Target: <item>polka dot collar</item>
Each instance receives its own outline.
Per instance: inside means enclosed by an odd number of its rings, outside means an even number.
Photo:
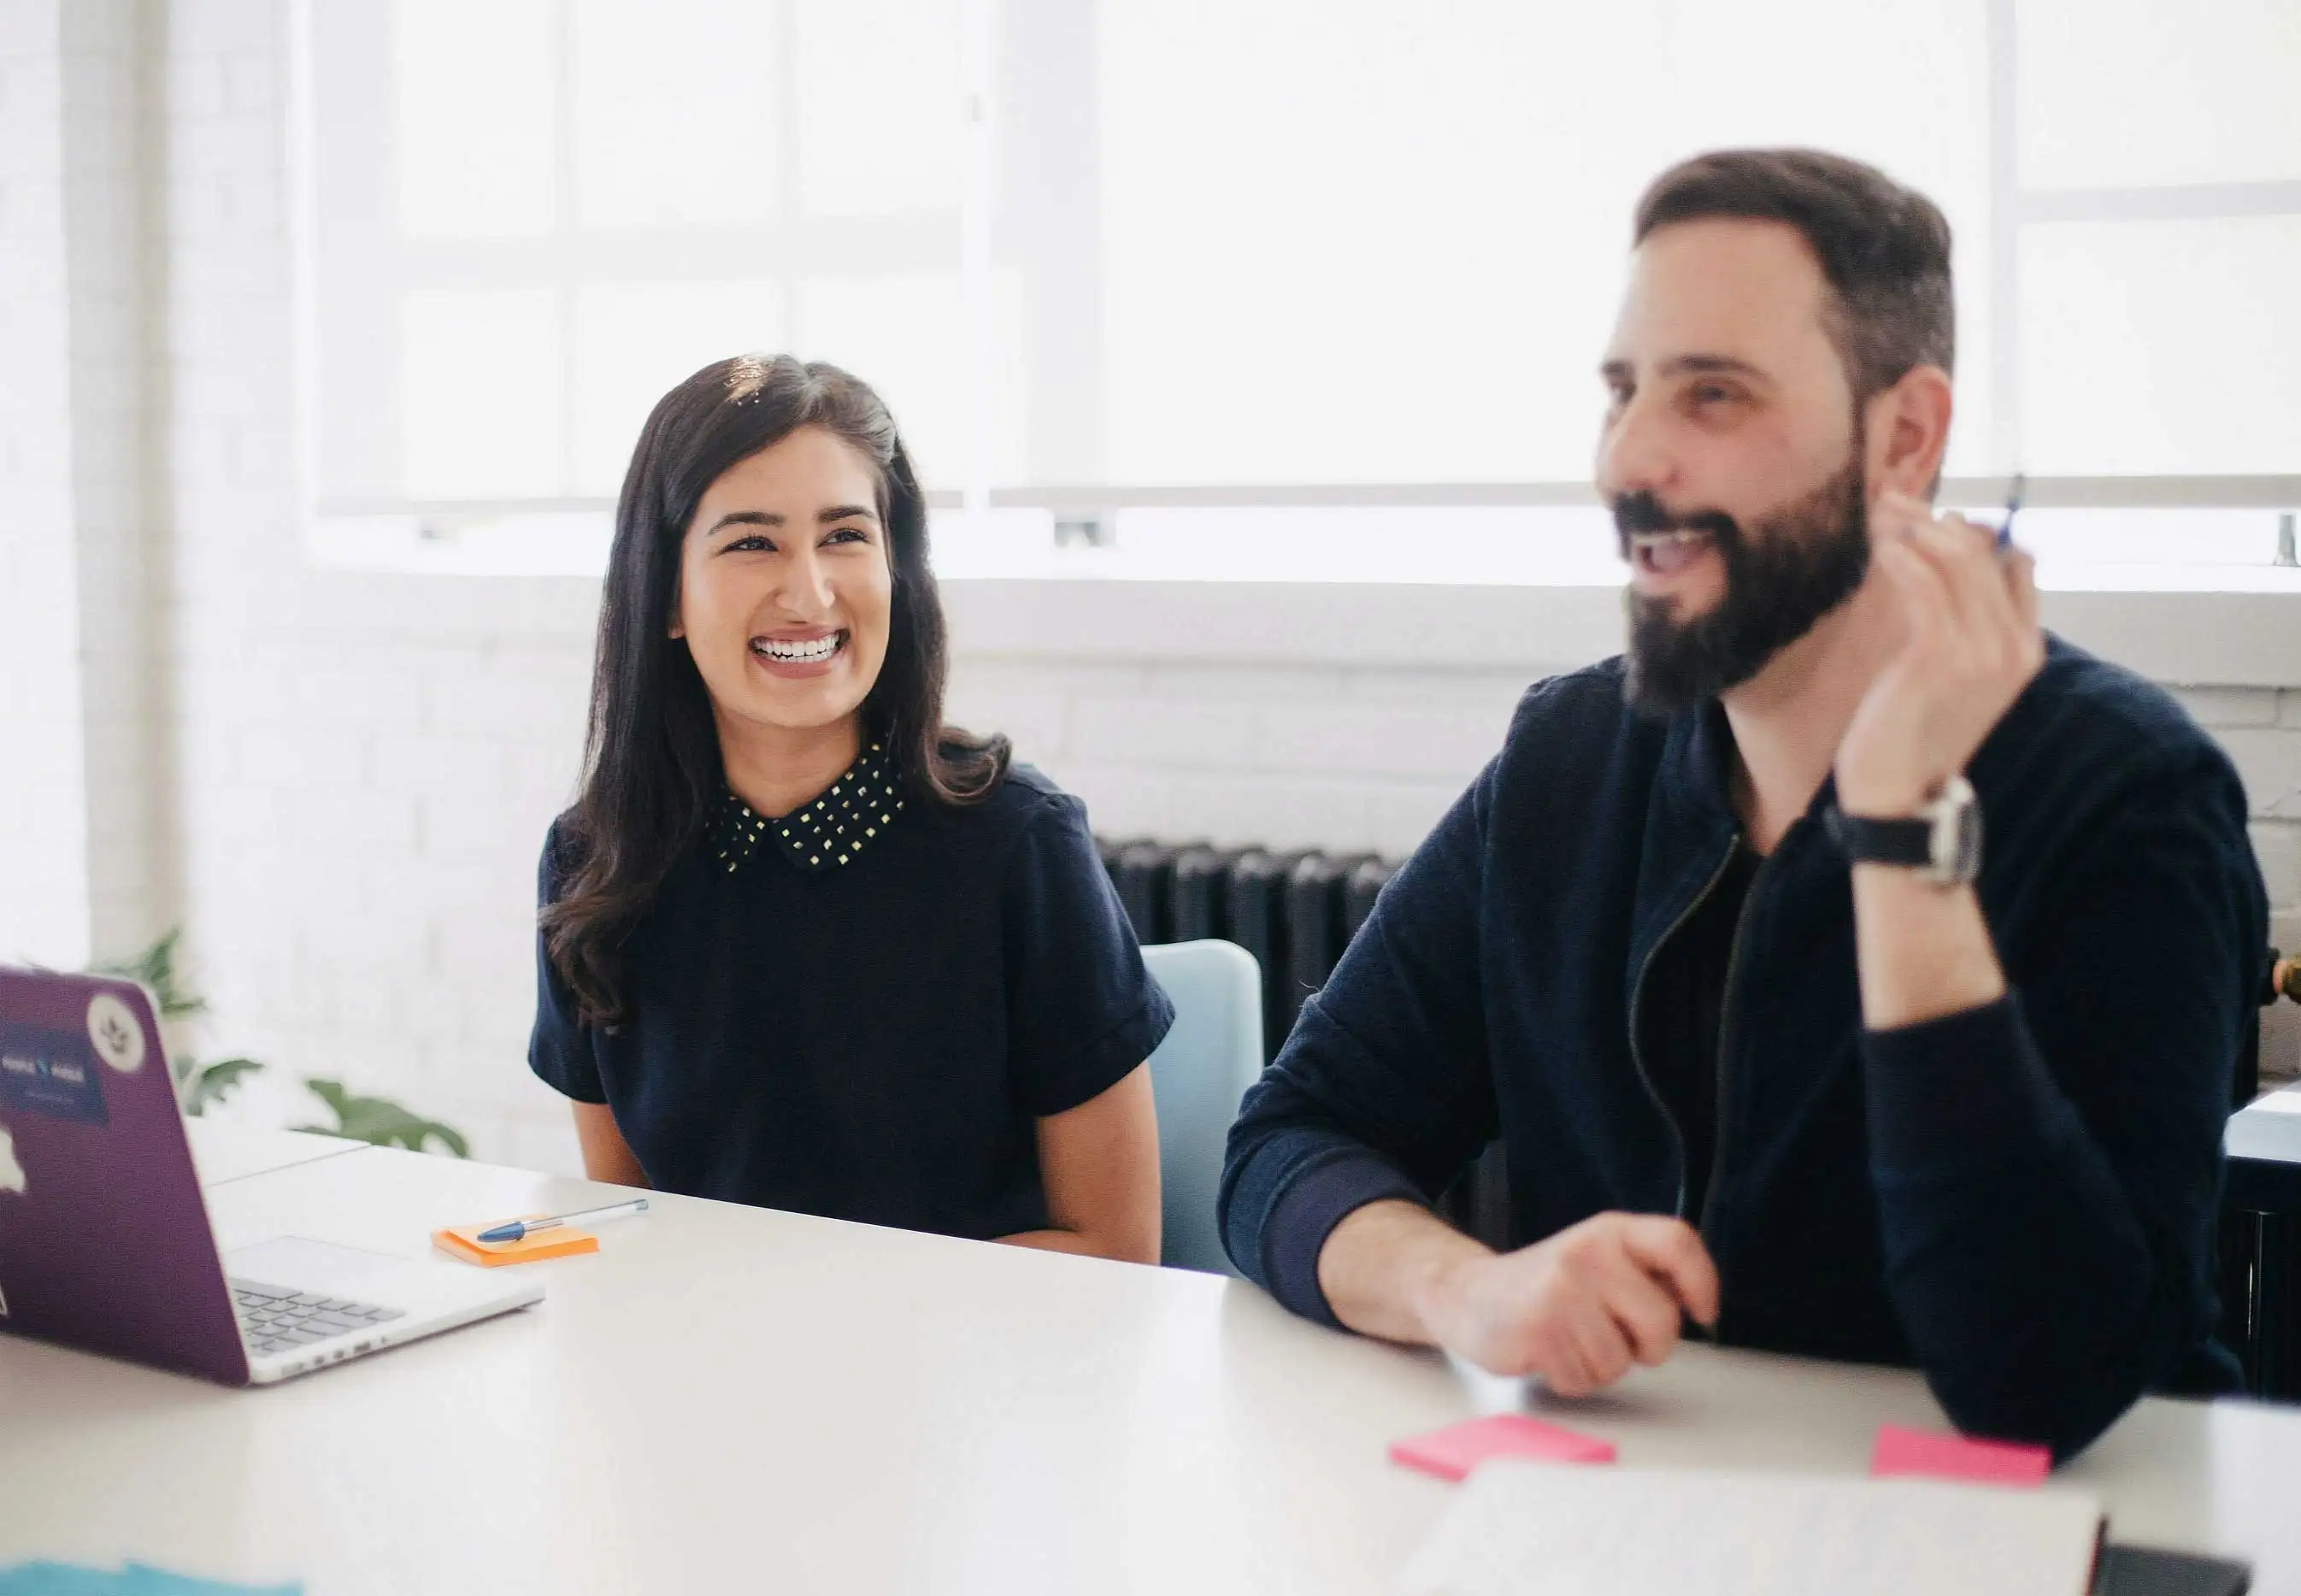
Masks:
[[[828,790],[807,805],[780,818],[763,817],[730,790],[724,794],[713,833],[717,858],[731,874],[747,862],[762,841],[779,846],[793,865],[805,871],[820,871],[847,865],[883,834],[904,806],[891,760],[880,743],[874,741]]]

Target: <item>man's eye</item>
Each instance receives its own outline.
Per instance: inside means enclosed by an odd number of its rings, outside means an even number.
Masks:
[[[1704,405],[1728,402],[1736,397],[1729,389],[1716,385],[1701,385],[1694,389],[1693,397],[1696,403]]]

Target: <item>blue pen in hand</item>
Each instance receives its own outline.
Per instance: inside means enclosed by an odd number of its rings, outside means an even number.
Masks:
[[[2016,514],[2021,506],[2026,486],[2026,474],[2017,472],[2012,480],[2007,506],[1995,540],[1996,546],[2001,551],[2012,547],[2012,531]]]
[[[522,1221],[516,1220],[479,1233],[475,1240],[483,1243],[516,1242],[531,1234],[579,1221],[595,1221],[647,1211],[649,1206],[648,1199],[640,1198],[625,1202],[553,1216]]]

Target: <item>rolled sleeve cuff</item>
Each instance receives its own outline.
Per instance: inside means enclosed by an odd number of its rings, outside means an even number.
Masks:
[[[1066,1062],[1059,1074],[1038,1078],[1026,1094],[1025,1109],[1035,1117],[1050,1117],[1088,1103],[1145,1063],[1163,1040],[1175,1022],[1172,1000],[1154,983],[1150,983],[1134,1010],[1117,1023],[1105,1028],[1093,1041]]]
[[[540,1080],[573,1101],[594,1105],[604,1104],[607,1099],[595,1070],[587,1060],[573,1056],[582,1045],[579,1040],[571,1047],[557,1045],[539,1033],[531,1041],[529,1057],[530,1068]]]
[[[2017,997],[2011,993],[1997,1001],[1909,1026],[1862,1033],[1870,1148],[1880,1169],[1907,1175],[1996,1166],[2029,1157],[2068,1108],[2039,1055]]]
[[[1371,1152],[1340,1152],[1300,1173],[1280,1193],[1263,1228],[1261,1246],[1264,1282],[1272,1295],[1293,1313],[1332,1327],[1342,1328],[1318,1283],[1317,1262],[1329,1235],[1346,1216],[1375,1201],[1397,1199],[1427,1205],[1426,1196],[1400,1171]]]

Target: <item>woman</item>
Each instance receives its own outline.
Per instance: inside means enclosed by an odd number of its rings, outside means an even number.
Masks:
[[[1031,1247],[1156,1263],[1160,1247],[1157,1135],[1146,1059],[1172,1021],[1100,866],[1081,805],[1027,766],[1008,765],[1008,745],[942,725],[945,626],[928,560],[924,501],[888,411],[866,386],[834,367],[782,357],[731,359],[703,369],[664,397],[646,423],[623,486],[599,623],[585,773],[577,803],[551,827],[540,870],[540,994],[530,1063],[573,1103],[587,1172],[595,1179]]]

